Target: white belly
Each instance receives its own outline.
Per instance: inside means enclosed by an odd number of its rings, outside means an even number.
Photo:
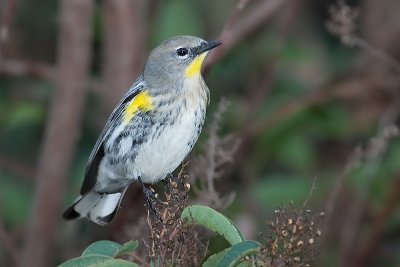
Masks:
[[[185,158],[191,149],[190,143],[192,144],[198,139],[198,132],[195,123],[196,120],[194,112],[185,112],[177,123],[166,126],[158,137],[141,144],[133,164],[128,169],[128,173],[136,174],[140,175],[143,182],[148,183],[154,183],[164,178],[169,173],[173,172]]]

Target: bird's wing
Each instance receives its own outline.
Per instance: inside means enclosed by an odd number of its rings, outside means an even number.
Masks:
[[[97,179],[99,165],[104,155],[104,143],[105,139],[110,133],[113,129],[114,123],[120,119],[124,112],[127,104],[137,95],[142,91],[145,85],[144,81],[143,76],[140,76],[134,83],[118,104],[111,114],[103,130],[98,138],[94,147],[89,157],[86,167],[85,177],[80,193],[82,195],[86,194],[89,191],[95,186]]]

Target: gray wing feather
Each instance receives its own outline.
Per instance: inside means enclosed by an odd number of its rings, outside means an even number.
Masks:
[[[96,183],[97,179],[97,173],[100,162],[104,155],[104,149],[103,145],[106,138],[114,128],[114,123],[119,120],[123,113],[126,107],[126,104],[134,98],[138,93],[142,91],[145,86],[143,76],[140,76],[133,84],[128,91],[114,109],[105,125],[104,129],[99,136],[89,157],[86,167],[85,178],[83,184],[81,188],[81,195],[85,194],[93,188]]]

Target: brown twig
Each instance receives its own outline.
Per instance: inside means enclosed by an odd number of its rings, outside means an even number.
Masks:
[[[356,148],[348,160],[341,176],[339,176],[331,193],[326,203],[326,217],[323,230],[326,234],[329,230],[332,216],[335,205],[340,192],[346,179],[350,173],[365,164],[370,164],[380,158],[386,150],[391,139],[399,135],[399,129],[393,125],[389,125],[384,128],[374,137],[370,139],[365,150],[362,150],[360,146]],[[367,198],[369,194],[369,190],[364,190],[359,198],[350,203],[347,214],[345,216],[346,226],[341,234],[341,266],[346,266],[348,259],[349,259],[354,246],[354,241],[366,203]],[[374,177],[371,175],[363,182],[366,189]]]
[[[335,181],[333,188],[330,193],[326,202],[325,207],[325,211],[326,215],[325,218],[325,222],[323,226],[323,230],[326,234],[330,228],[330,225],[332,218],[333,213],[337,200],[342,189],[345,181],[350,172],[356,168],[361,164],[361,159],[362,151],[360,146],[357,146],[351,154],[348,160],[343,172]]]
[[[104,41],[103,58],[104,58],[102,75],[106,86],[104,86],[102,91],[103,101],[106,107],[105,110],[108,113],[113,109],[115,105],[130,86],[135,78],[142,72],[146,53],[146,48],[148,36],[147,27],[147,5],[146,1],[134,0],[106,0],[102,3],[104,19]]]
[[[260,1],[260,3],[253,7],[251,11],[247,15],[240,19],[238,15],[244,8],[247,5],[248,1],[243,1],[241,0],[225,25],[220,36],[226,38],[221,40],[224,44],[211,53],[204,65],[204,70],[206,71],[224,56],[236,45],[247,37],[261,28],[287,0],[278,0]]]
[[[316,185],[317,180],[317,176],[315,176],[311,185],[309,193],[307,197],[304,201],[302,207],[304,210],[307,207],[310,200],[315,191],[318,189]]]
[[[56,67],[51,65],[39,62],[33,61],[27,61],[15,59],[6,59],[4,58],[0,60],[0,75],[12,77],[20,77],[22,78],[29,77],[41,79],[52,83],[56,83],[57,78],[57,74]],[[96,91],[100,91],[103,86],[101,81],[95,78],[87,78],[87,83],[85,87],[90,90]]]
[[[57,88],[52,100],[42,146],[39,157],[36,176],[37,184],[30,217],[27,227],[26,237],[21,260],[21,266],[41,267],[52,265],[55,234],[60,217],[61,204],[66,182],[69,175],[70,164],[73,158],[75,148],[79,135],[79,127],[85,99],[85,86],[90,64],[90,54],[92,13],[94,8],[94,0],[62,0],[60,4],[60,31],[58,43],[58,60],[56,84]]]
[[[396,177],[392,184],[390,188],[390,192],[384,203],[381,211],[375,216],[373,225],[368,238],[363,244],[365,244],[361,249],[359,253],[355,257],[353,267],[359,267],[366,266],[367,263],[373,254],[373,253],[384,230],[384,226],[388,221],[390,217],[399,205],[400,199],[400,177]]]
[[[240,141],[230,136],[220,137],[219,133],[222,117],[229,104],[227,100],[223,99],[219,103],[218,107],[214,114],[213,119],[208,129],[208,138],[203,147],[203,154],[196,157],[191,167],[190,174],[191,179],[195,181],[193,184],[193,190],[197,197],[199,202],[217,209],[223,209],[231,204],[235,196],[234,192],[232,192],[226,196],[221,197],[215,187],[215,181],[223,175],[224,167],[233,162],[234,155],[239,147]],[[196,183],[201,184],[198,188]]]
[[[38,78],[49,81],[54,81],[55,74],[55,70],[53,66],[52,66],[37,62],[31,62],[13,59],[5,59],[3,58],[0,62],[0,74],[8,76],[17,77],[25,77],[30,76],[36,78]]]
[[[235,7],[230,16],[227,20],[218,38],[218,40],[222,42],[224,47],[226,42],[230,39],[230,37],[232,34],[234,26],[240,14],[245,8],[246,7],[250,0],[238,0],[238,2]],[[204,64],[204,73],[208,73],[207,72],[212,65],[216,63],[217,60],[214,58],[218,57],[218,53],[222,53],[221,51],[221,47],[212,51],[211,51]]]
[[[385,51],[374,46],[365,40],[356,33],[357,27],[357,21],[359,14],[358,10],[347,5],[345,3],[343,0],[339,0],[337,4],[330,7],[329,12],[331,16],[330,20],[326,23],[327,29],[334,35],[340,38],[341,42],[346,45],[352,47],[356,47],[361,49],[368,54],[382,63],[386,65],[394,70],[398,73],[400,73],[400,63]]]

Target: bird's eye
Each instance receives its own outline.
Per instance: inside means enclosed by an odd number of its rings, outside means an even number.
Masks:
[[[184,48],[180,47],[182,48],[179,48],[176,50],[178,57],[183,58],[187,58],[188,56],[188,49]]]

